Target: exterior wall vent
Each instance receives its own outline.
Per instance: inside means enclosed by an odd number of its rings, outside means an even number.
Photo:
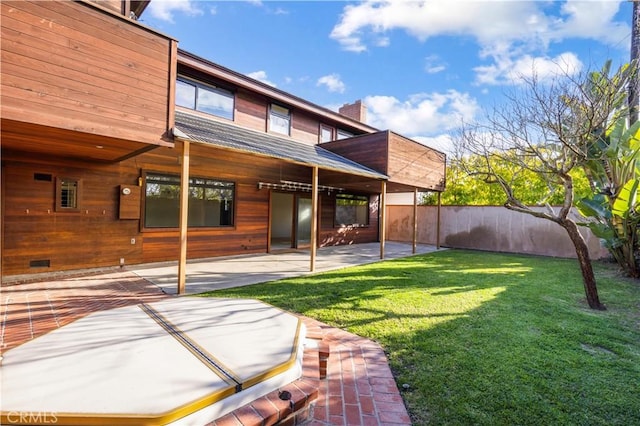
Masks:
[[[53,180],[51,174],[39,173],[34,173],[34,180],[39,181],[46,181],[50,182]]]
[[[42,268],[46,267],[46,268],[50,267],[50,260],[48,259],[41,259],[39,260],[34,260],[30,261],[29,266],[32,268]]]

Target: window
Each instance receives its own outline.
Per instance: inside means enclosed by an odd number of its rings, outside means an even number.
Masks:
[[[209,227],[232,226],[234,217],[235,183],[203,178],[190,178],[189,183],[189,207],[188,227]],[[180,176],[153,174],[147,174],[145,192],[145,228],[175,228],[179,226],[180,206]]]
[[[354,134],[349,132],[342,129],[338,129],[337,132],[337,140],[349,138],[354,136]]]
[[[176,105],[200,111],[220,117],[233,120],[234,104],[234,96],[232,92],[224,89],[194,82],[183,78],[178,78],[176,85]]]
[[[332,141],[333,139],[333,128],[330,127],[325,125],[320,125],[320,143]]]
[[[367,196],[347,194],[336,194],[336,205],[335,214],[336,224],[341,225],[346,225],[365,226],[369,224],[369,200]]]
[[[80,207],[79,204],[81,188],[81,182],[79,179],[69,178],[57,178],[56,183],[56,211],[78,211]]]
[[[290,135],[290,129],[291,117],[290,110],[286,108],[273,104],[270,106],[269,123],[269,130],[287,135]]]

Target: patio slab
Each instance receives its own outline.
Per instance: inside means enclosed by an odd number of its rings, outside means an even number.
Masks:
[[[235,287],[312,274],[381,261],[379,243],[368,243],[351,246],[326,247],[318,249],[314,272],[310,272],[310,255],[308,251],[294,251],[268,254],[248,255],[220,258],[200,259],[187,262],[185,294],[195,294],[220,289]],[[160,287],[167,294],[177,294],[178,262],[164,262],[155,264],[135,265],[128,267],[130,271]],[[412,245],[404,243],[385,242],[385,260],[412,256]],[[429,245],[417,245],[416,254],[422,254],[436,251],[436,247]]]

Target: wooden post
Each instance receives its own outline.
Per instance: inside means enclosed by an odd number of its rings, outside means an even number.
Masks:
[[[182,165],[181,174],[180,201],[180,221],[179,225],[180,229],[179,234],[180,253],[178,269],[178,294],[184,294],[186,287],[186,270],[187,248],[188,213],[189,189],[189,180],[190,142],[183,141]]]
[[[440,250],[440,238],[441,216],[441,192],[438,192],[437,201],[437,219],[436,240],[436,248]]]
[[[418,208],[417,210],[418,189],[414,187],[413,208],[413,225],[412,248],[412,253],[415,254],[417,250],[417,233],[418,227],[417,220]]]
[[[318,218],[318,167],[314,165],[313,169],[312,180],[312,201],[311,224],[310,249],[310,270],[312,273],[315,269],[315,262],[317,246]]]
[[[384,247],[385,243],[386,227],[386,181],[381,181],[381,190],[379,207],[380,211],[379,218],[380,223],[379,224],[380,246],[380,259],[384,259],[385,252]]]

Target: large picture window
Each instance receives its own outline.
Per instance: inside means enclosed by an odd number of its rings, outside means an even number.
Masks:
[[[233,120],[234,104],[234,96],[232,92],[218,87],[209,86],[185,79],[179,78],[176,84],[176,105],[204,112],[206,113]]]
[[[346,225],[365,226],[369,224],[369,201],[368,196],[347,194],[336,194],[336,205],[335,214],[336,224],[341,225]]]
[[[235,183],[211,179],[194,177],[189,180],[189,206],[188,227],[210,227],[233,226],[234,209]],[[179,226],[180,204],[180,177],[171,175],[147,174],[145,192],[145,228],[175,228]]]

